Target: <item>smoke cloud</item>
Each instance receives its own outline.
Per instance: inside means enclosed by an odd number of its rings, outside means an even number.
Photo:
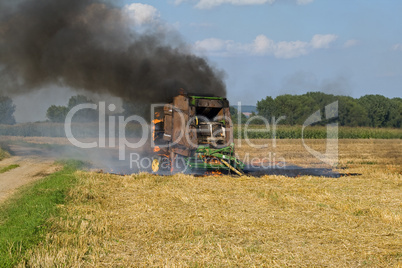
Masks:
[[[147,103],[164,102],[177,95],[181,87],[190,94],[200,94],[225,97],[226,91],[222,71],[217,70],[208,63],[206,59],[193,55],[178,35],[157,24],[150,26],[138,25],[123,8],[113,6],[110,1],[78,0],[0,0],[0,94],[13,96],[32,92],[51,85],[72,88],[98,94],[110,94],[132,102]]]
[[[310,72],[303,71],[299,71],[285,77],[282,82],[282,88],[279,93],[282,94],[302,94],[306,92],[306,90],[312,92],[318,91],[329,94],[340,95],[350,95],[352,92],[351,82],[349,76],[345,74],[340,74],[334,77],[321,80],[319,80],[315,74]]]

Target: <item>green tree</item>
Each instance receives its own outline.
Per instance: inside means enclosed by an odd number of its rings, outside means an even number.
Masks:
[[[69,111],[68,107],[52,105],[52,106],[49,107],[46,114],[47,118],[52,122],[56,122],[60,123],[65,121],[66,116]]]
[[[369,126],[374,127],[383,127],[387,126],[387,122],[390,118],[390,100],[384,96],[378,95],[365,95],[359,99],[359,103],[366,109],[368,117],[369,122]]]
[[[286,116],[286,120],[282,120],[280,124],[299,125],[303,124],[308,117],[320,109],[322,118],[317,124],[324,125],[334,120],[325,118],[325,112],[326,106],[338,100],[338,105],[339,122],[341,126],[360,126],[383,127],[395,127],[400,128],[402,124],[402,98],[396,98],[390,99],[380,95],[367,95],[357,99],[346,96],[337,96],[320,92],[309,92],[302,95],[291,95],[287,94],[278,96],[274,99],[269,96],[257,102],[257,110],[259,114],[269,120],[273,117]]]
[[[238,109],[234,108],[236,107],[230,106],[229,109],[230,109],[231,119],[233,124],[237,124],[239,120],[238,113]],[[247,118],[242,112],[240,115],[240,122],[243,124],[247,122]]]
[[[275,105],[275,102],[273,98],[269,96],[268,95],[265,99],[261,99],[263,100],[257,102],[257,109],[258,115],[259,115],[268,119],[269,121],[273,116],[277,115],[277,109]]]
[[[391,127],[401,128],[402,124],[402,98],[394,98],[390,100],[390,104],[389,119],[386,126]]]
[[[293,96],[289,94],[284,94],[286,95],[281,95],[275,98],[275,105],[276,111],[273,113],[275,117],[282,116],[286,116],[286,118],[283,122],[283,124],[294,125],[298,124],[302,124],[303,122],[309,116],[303,116],[309,113],[305,111],[310,111],[312,107],[302,104],[310,102],[307,97],[303,96]]]
[[[82,109],[75,114],[73,120],[76,122],[94,122],[98,120],[99,116],[99,112],[93,109]],[[70,110],[78,105],[83,104],[89,104],[87,103],[93,104],[94,102],[90,99],[83,95],[75,95],[77,96],[72,96],[69,100],[68,104],[68,108],[69,112]]]
[[[64,122],[66,116],[70,110],[80,104],[93,103],[93,101],[82,95],[77,95],[71,97],[68,102],[68,106],[59,106],[53,105],[48,108],[46,116],[50,121],[55,122]],[[73,121],[76,122],[90,122],[97,121],[99,116],[97,111],[93,109],[83,109],[74,114]]]
[[[313,97],[308,93],[300,96],[287,94],[279,96],[274,99],[271,97],[267,97],[261,101],[257,102],[257,110],[260,115],[270,120],[274,117],[278,118],[281,116],[286,116],[286,119],[281,121],[280,123],[283,124],[293,125],[298,124],[303,124],[306,119],[314,112],[320,107]]]
[[[342,126],[365,126],[369,125],[368,115],[367,111],[363,106],[359,104],[357,100],[351,97],[343,96],[338,96],[339,104],[339,124]]]
[[[305,95],[298,96],[294,96],[294,102],[298,104],[295,108],[294,111],[295,123],[299,125],[302,125],[306,121],[308,117],[314,113],[322,107],[319,102],[316,101],[312,96],[308,94],[303,94]],[[322,116],[325,114],[321,112]],[[319,123],[324,124],[323,122],[319,122]],[[327,102],[324,106],[328,104]]]
[[[76,106],[80,104],[92,103],[94,102],[86,97],[87,96],[81,95],[76,95],[71,97],[68,102],[68,109],[70,110]]]
[[[304,95],[311,98],[312,98],[316,107],[318,107],[322,109],[322,112],[324,112],[325,106],[338,100],[338,97],[331,94],[327,94],[322,92],[309,92]]]
[[[11,125],[15,124],[16,122],[14,117],[15,107],[11,98],[3,96],[1,96],[0,99],[0,124],[4,124]]]

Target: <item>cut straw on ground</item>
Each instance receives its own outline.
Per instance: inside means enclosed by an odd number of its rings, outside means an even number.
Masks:
[[[187,175],[179,175],[163,177],[146,174],[123,176],[82,172],[76,173],[79,185],[68,193],[68,202],[60,207],[64,213],[60,217],[51,219],[52,232],[48,234],[45,241],[27,254],[27,260],[19,266],[118,267],[141,267],[156,266],[179,267],[231,267],[235,266],[250,267],[266,266],[271,267],[293,266],[298,267],[399,267],[402,263],[402,205],[401,201],[402,179],[400,163],[400,140],[378,142],[360,141],[340,143],[341,152],[340,167],[346,172],[361,172],[361,177],[324,178],[305,176],[294,179],[281,176],[249,177],[195,177]],[[288,149],[277,150],[277,155],[287,155],[291,148],[301,156],[293,158],[301,163],[307,163],[298,145],[289,142]],[[321,150],[325,149],[319,142],[310,146]]]

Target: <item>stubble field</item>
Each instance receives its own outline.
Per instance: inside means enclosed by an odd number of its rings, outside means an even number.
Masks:
[[[102,266],[127,267],[132,266],[205,267],[259,266],[278,267],[288,266],[305,267],[400,267],[402,263],[402,140],[340,140],[338,171],[342,173],[358,173],[362,175],[331,178],[305,176],[290,178],[283,176],[245,177],[197,177],[181,174],[163,177],[150,175],[145,173],[122,176],[81,171],[77,172],[78,185],[67,194],[68,202],[60,207],[63,216],[49,220],[51,231],[44,242],[28,253],[26,259],[20,266],[76,266],[93,267]],[[244,140],[237,151],[242,159],[247,152],[252,157],[267,157],[269,152],[276,157],[272,161],[281,161],[302,166],[323,166],[317,159],[309,155],[299,140],[278,140],[275,148],[270,140],[259,140],[254,142],[270,144],[268,148],[262,149],[251,148]],[[325,140],[311,140],[307,145],[318,151],[325,152]]]

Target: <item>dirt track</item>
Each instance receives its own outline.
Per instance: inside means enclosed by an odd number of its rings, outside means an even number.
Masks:
[[[15,164],[21,165],[18,168],[11,170],[0,175],[0,202],[2,202],[12,194],[17,188],[51,174],[60,169],[60,166],[54,164],[54,159],[46,156],[46,152],[35,149],[18,146],[12,146],[11,149],[14,153],[13,157],[0,161],[0,168]]]

